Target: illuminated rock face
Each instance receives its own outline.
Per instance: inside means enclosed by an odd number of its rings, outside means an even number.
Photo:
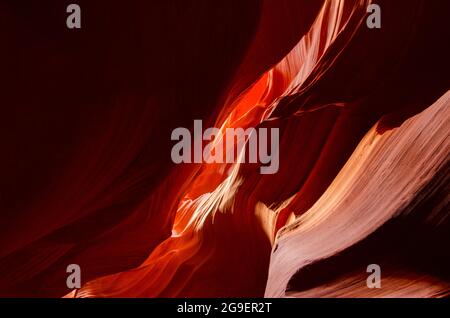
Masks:
[[[75,36],[58,31],[57,9],[34,8],[46,22],[30,29],[35,20],[20,20],[21,6],[1,3],[0,18],[12,27],[0,29],[1,38],[11,39],[11,50],[5,57],[8,80],[4,106],[2,174],[1,186],[3,219],[0,225],[0,296],[67,297],[312,297],[445,296],[450,290],[449,238],[450,66],[448,1],[407,0],[403,1],[378,0],[383,19],[380,30],[366,27],[368,0],[204,1],[157,5],[147,1],[131,1],[128,7],[88,3],[81,10],[100,17],[83,23],[82,33]],[[174,165],[171,160],[171,132],[178,127],[190,127],[199,118],[209,127],[232,128],[280,128],[279,169],[276,174],[262,175],[257,164],[212,163]],[[82,289],[70,293],[66,286],[66,266],[79,263],[82,274]],[[367,289],[368,264],[380,265],[383,289]]]

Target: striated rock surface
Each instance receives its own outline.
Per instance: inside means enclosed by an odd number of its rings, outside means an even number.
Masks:
[[[443,297],[450,292],[449,217],[450,90],[449,1],[378,0],[382,13],[382,29],[369,29],[366,24],[368,0],[192,1],[156,2],[134,0],[125,6],[98,1],[82,3],[83,12],[89,12],[85,28],[75,35],[56,27],[61,19],[57,12],[64,7],[56,0],[52,9],[35,4],[27,7],[10,0],[0,3],[0,35],[7,40],[9,49],[1,53],[6,88],[2,110],[1,159],[0,296],[55,297],[324,297]],[[261,175],[258,164],[172,164],[170,132],[177,127],[191,127],[194,119],[202,119],[205,125],[220,127],[222,135],[227,128],[271,127],[280,128],[280,170],[274,175]],[[83,288],[72,292],[66,288],[67,264],[79,264],[82,270]],[[367,265],[378,264],[382,269],[382,289],[367,289]],[[37,24],[38,14],[46,23]]]

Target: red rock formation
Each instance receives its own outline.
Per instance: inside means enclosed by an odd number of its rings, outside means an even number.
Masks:
[[[9,0],[0,5],[1,35],[9,41],[11,50],[0,54],[7,70],[2,127],[2,158],[0,251],[0,296],[50,297],[67,295],[65,267],[69,264],[81,265],[84,287],[68,297],[164,297],[353,296],[442,296],[449,292],[448,254],[441,246],[448,243],[449,135],[449,54],[448,1],[376,1],[382,7],[382,29],[368,29],[366,23],[368,0],[198,1],[157,4],[147,1],[131,1],[129,5],[91,3],[81,3],[87,26],[75,34],[58,28],[64,8],[55,0],[53,7],[23,6]],[[170,161],[171,131],[177,127],[191,127],[195,118],[223,130],[229,127],[280,127],[280,171],[273,175],[261,175],[257,164],[217,164],[175,165]],[[386,275],[383,290],[367,290],[365,265],[379,263]],[[41,16],[47,17],[42,25],[36,22]]]

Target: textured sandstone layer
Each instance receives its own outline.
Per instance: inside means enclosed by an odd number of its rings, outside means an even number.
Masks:
[[[52,10],[33,0],[28,7],[11,0],[0,2],[0,36],[7,44],[0,54],[4,79],[0,140],[3,154],[0,158],[0,296],[55,297],[273,297],[406,296],[437,297],[449,294],[449,226],[450,58],[448,16],[449,0],[377,0],[382,9],[382,29],[368,29],[366,23],[368,0],[236,0],[156,1],[130,0],[126,6],[109,1],[87,1],[81,8],[88,13],[86,28],[75,34],[59,29],[64,5],[60,0],[49,0]],[[280,127],[280,171],[273,175],[261,175],[258,164],[206,164],[174,165],[170,158],[171,132],[178,127],[190,127],[195,119],[202,119],[205,127],[236,128]],[[72,294],[66,287],[67,264],[80,264],[84,286]],[[369,291],[365,285],[367,264],[382,266],[383,289]]]

